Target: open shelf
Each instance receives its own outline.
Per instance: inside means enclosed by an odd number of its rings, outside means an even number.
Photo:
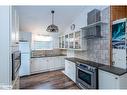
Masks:
[[[96,22],[92,24],[90,24],[86,26],[81,28],[81,29],[85,29],[83,30],[88,29],[89,29],[89,28],[101,25],[105,24],[109,24],[101,21],[97,21],[99,22]]]
[[[84,36],[84,38],[89,39],[93,39],[100,38],[104,38],[102,36],[98,36],[90,35],[88,36]]]

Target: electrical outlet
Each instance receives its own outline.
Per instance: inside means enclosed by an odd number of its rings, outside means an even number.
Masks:
[[[115,63],[115,61],[112,61],[112,65],[116,64]]]

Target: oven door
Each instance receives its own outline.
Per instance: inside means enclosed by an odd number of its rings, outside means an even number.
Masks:
[[[18,76],[20,65],[21,67],[21,53],[18,51],[14,52],[12,54],[12,80],[15,80],[16,76]]]
[[[89,71],[81,68],[79,67],[77,67],[76,76],[77,83],[78,83],[82,85],[86,87],[84,88],[94,88],[92,89],[96,88],[94,84],[96,84],[93,82],[97,80],[95,79],[94,81],[95,75],[94,77],[94,72]]]

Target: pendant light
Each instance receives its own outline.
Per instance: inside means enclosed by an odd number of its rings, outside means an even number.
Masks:
[[[58,32],[59,31],[58,26],[54,25],[54,15],[55,11],[53,10],[51,11],[52,17],[52,24],[47,27],[46,31],[49,32]]]

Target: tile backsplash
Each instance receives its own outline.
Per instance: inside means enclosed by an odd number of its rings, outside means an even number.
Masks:
[[[59,55],[63,54],[60,49],[54,49],[52,50],[33,50],[31,53],[31,57],[39,57],[48,56]]]
[[[87,51],[74,51],[74,57],[75,57],[87,60],[93,61],[104,64],[108,65],[109,63],[109,52],[110,48],[109,50],[110,41],[109,36],[110,38],[110,26],[109,21],[110,23],[109,7],[107,8],[103,10],[102,9],[101,16],[102,21],[107,23],[108,24],[103,24],[101,28],[101,34],[102,38],[88,39],[87,40]]]

